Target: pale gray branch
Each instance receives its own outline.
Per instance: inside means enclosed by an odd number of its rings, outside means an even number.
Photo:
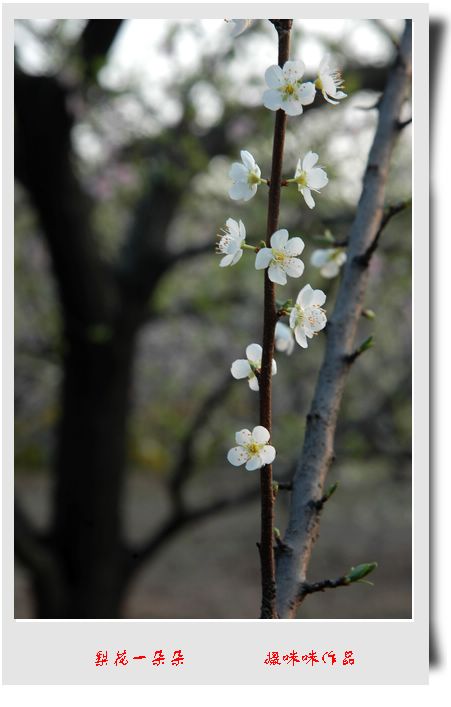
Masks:
[[[349,358],[355,348],[355,335],[363,306],[368,277],[368,254],[376,241],[384,218],[384,198],[391,156],[395,140],[399,132],[399,117],[411,76],[411,21],[407,20],[396,63],[391,72],[379,108],[379,119],[364,178],[363,188],[349,236],[348,257],[337,297],[335,309],[327,328],[327,342],[325,355],[307,422],[303,448],[294,477],[288,526],[283,541],[284,550],[277,550],[277,610],[280,618],[294,618],[299,600],[299,586],[305,583],[312,549],[318,534],[319,512],[317,503],[322,497],[326,477],[333,458],[334,437],[338,413],[347,376],[351,364]]]

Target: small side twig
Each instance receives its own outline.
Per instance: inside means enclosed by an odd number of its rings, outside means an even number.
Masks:
[[[345,357],[347,362],[351,365],[360,355],[373,346],[374,342],[374,336],[370,335],[354,352]]]
[[[315,506],[317,510],[317,511],[321,511],[324,505],[331,497],[334,494],[338,487],[338,482],[335,482],[335,483],[331,485],[324,495],[317,501],[315,502]]]
[[[412,117],[410,117],[410,118],[403,121],[398,121],[397,126],[399,131],[403,130],[406,127],[410,124],[412,123]]]
[[[299,603],[303,601],[306,596],[318,592],[322,592],[328,589],[332,589],[343,586],[347,586],[351,583],[348,576],[344,575],[333,580],[327,579],[314,583],[308,583],[306,582],[302,583],[299,589],[298,598]]]
[[[386,208],[378,230],[373,240],[367,249],[362,255],[358,256],[353,260],[363,267],[367,267],[373,254],[377,248],[381,234],[389,222],[394,216],[403,211],[411,205],[411,199],[408,199],[389,206]]]
[[[301,603],[307,595],[323,591],[349,585],[353,583],[360,582],[366,583],[371,585],[371,582],[367,582],[364,578],[377,568],[377,562],[363,563],[351,568],[347,574],[332,580],[328,579],[313,583],[304,582],[300,584],[297,599],[298,603]]]

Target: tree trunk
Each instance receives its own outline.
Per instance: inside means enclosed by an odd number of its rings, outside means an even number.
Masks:
[[[48,611],[56,618],[116,618],[119,614],[120,602],[126,582],[125,558],[120,515],[126,451],[126,423],[128,412],[134,338],[134,333],[125,332],[113,336],[108,340],[96,342],[82,335],[71,335],[65,357],[64,376],[62,391],[62,413],[55,464],[54,513],[51,537],[56,563],[60,569],[63,587],[56,607],[48,602],[46,591],[38,591],[38,610],[40,618],[50,618]]]

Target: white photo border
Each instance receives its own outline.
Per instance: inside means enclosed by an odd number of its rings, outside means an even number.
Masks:
[[[429,250],[429,208],[423,175],[428,174],[428,88],[428,4],[399,4],[272,4],[256,5],[160,4],[37,4],[3,5],[3,75],[4,99],[3,144],[4,224],[3,257],[3,390],[4,443],[3,453],[3,679],[5,684],[39,685],[152,684],[208,685],[285,684],[425,684],[428,680],[429,582],[428,439],[429,385],[426,373],[429,367],[429,344],[426,324],[429,320],[428,276]],[[13,190],[13,24],[19,18],[85,18],[88,11],[90,17],[143,19],[222,18],[240,14],[252,17],[263,7],[266,15],[312,18],[413,18],[413,34],[413,351],[413,619],[395,620],[302,620],[267,622],[259,620],[136,620],[69,621],[15,620],[13,593],[13,415]],[[131,661],[125,670],[97,668],[94,661],[97,651],[127,649],[129,655],[154,646],[183,649],[186,664],[177,668],[166,665],[156,670]],[[338,656],[351,649],[357,658],[354,666],[312,669],[308,667],[273,669],[263,663],[266,653],[275,650],[286,652],[299,648],[320,652],[334,650]]]

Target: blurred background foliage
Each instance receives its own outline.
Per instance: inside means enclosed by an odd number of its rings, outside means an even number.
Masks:
[[[126,484],[123,500],[124,533],[131,540],[141,540],[164,521],[170,502],[166,490],[186,437],[204,400],[217,388],[219,399],[194,434],[192,470],[185,494],[192,505],[258,485],[258,477],[230,467],[224,458],[236,429],[252,426],[257,419],[258,397],[243,383],[227,379],[231,361],[242,357],[247,343],[261,341],[262,281],[248,253],[236,267],[219,270],[214,237],[229,216],[244,221],[250,243],[265,238],[266,196],[264,185],[250,202],[241,204],[228,199],[228,169],[243,148],[252,152],[266,177],[270,168],[273,114],[261,106],[264,70],[276,60],[275,32],[264,20],[233,41],[228,25],[218,20],[195,21],[124,20],[109,52],[86,69],[78,43],[86,23],[78,20],[22,20],[16,22],[16,62],[29,75],[57,75],[67,88],[68,106],[74,120],[71,133],[76,175],[92,204],[93,246],[109,264],[119,261],[138,204],[154,174],[166,177],[183,193],[164,239],[174,255],[192,246],[208,244],[197,258],[182,259],[164,274],[147,304],[148,317],[138,333],[128,423]],[[361,320],[361,340],[374,333],[375,346],[358,360],[351,373],[342,406],[330,483],[339,480],[339,489],[325,509],[310,571],[311,581],[338,575],[360,562],[378,560],[374,589],[363,584],[311,597],[302,605],[302,618],[410,618],[411,611],[411,222],[408,210],[389,222],[373,260],[366,306],[376,312],[375,320]],[[327,50],[342,69],[348,98],[335,108],[318,97],[301,118],[289,120],[283,173],[291,177],[298,158],[309,150],[317,151],[330,179],[311,212],[294,188],[282,191],[281,226],[305,240],[303,280],[327,292],[326,310],[332,312],[338,280],[326,280],[308,263],[326,228],[339,240],[345,239],[360,192],[362,176],[377,117],[375,106],[392,60],[402,21],[295,21],[292,56],[305,61],[309,79]],[[51,516],[52,467],[60,410],[59,392],[65,343],[60,306],[51,263],[37,215],[26,190],[17,181],[15,196],[15,440],[17,493],[38,527],[45,528]],[[138,573],[124,599],[121,616],[143,618],[253,618],[259,605],[258,533],[259,515],[257,496],[244,507],[229,509],[181,531]],[[303,351],[298,346],[289,358],[280,352],[274,387],[273,438],[278,451],[274,478],[288,474],[301,448],[305,420],[323,353],[324,332]],[[386,199],[388,204],[410,197],[411,164],[410,127],[402,132],[394,154]],[[16,618],[33,616],[32,594],[27,571],[19,562],[16,579]],[[287,491],[278,493],[276,525],[283,531],[288,501]],[[97,325],[90,335],[100,342],[109,337],[108,326]],[[279,298],[296,297],[300,283],[291,280]],[[207,145],[213,135],[219,147],[212,156]],[[80,80],[91,72],[96,81]]]

